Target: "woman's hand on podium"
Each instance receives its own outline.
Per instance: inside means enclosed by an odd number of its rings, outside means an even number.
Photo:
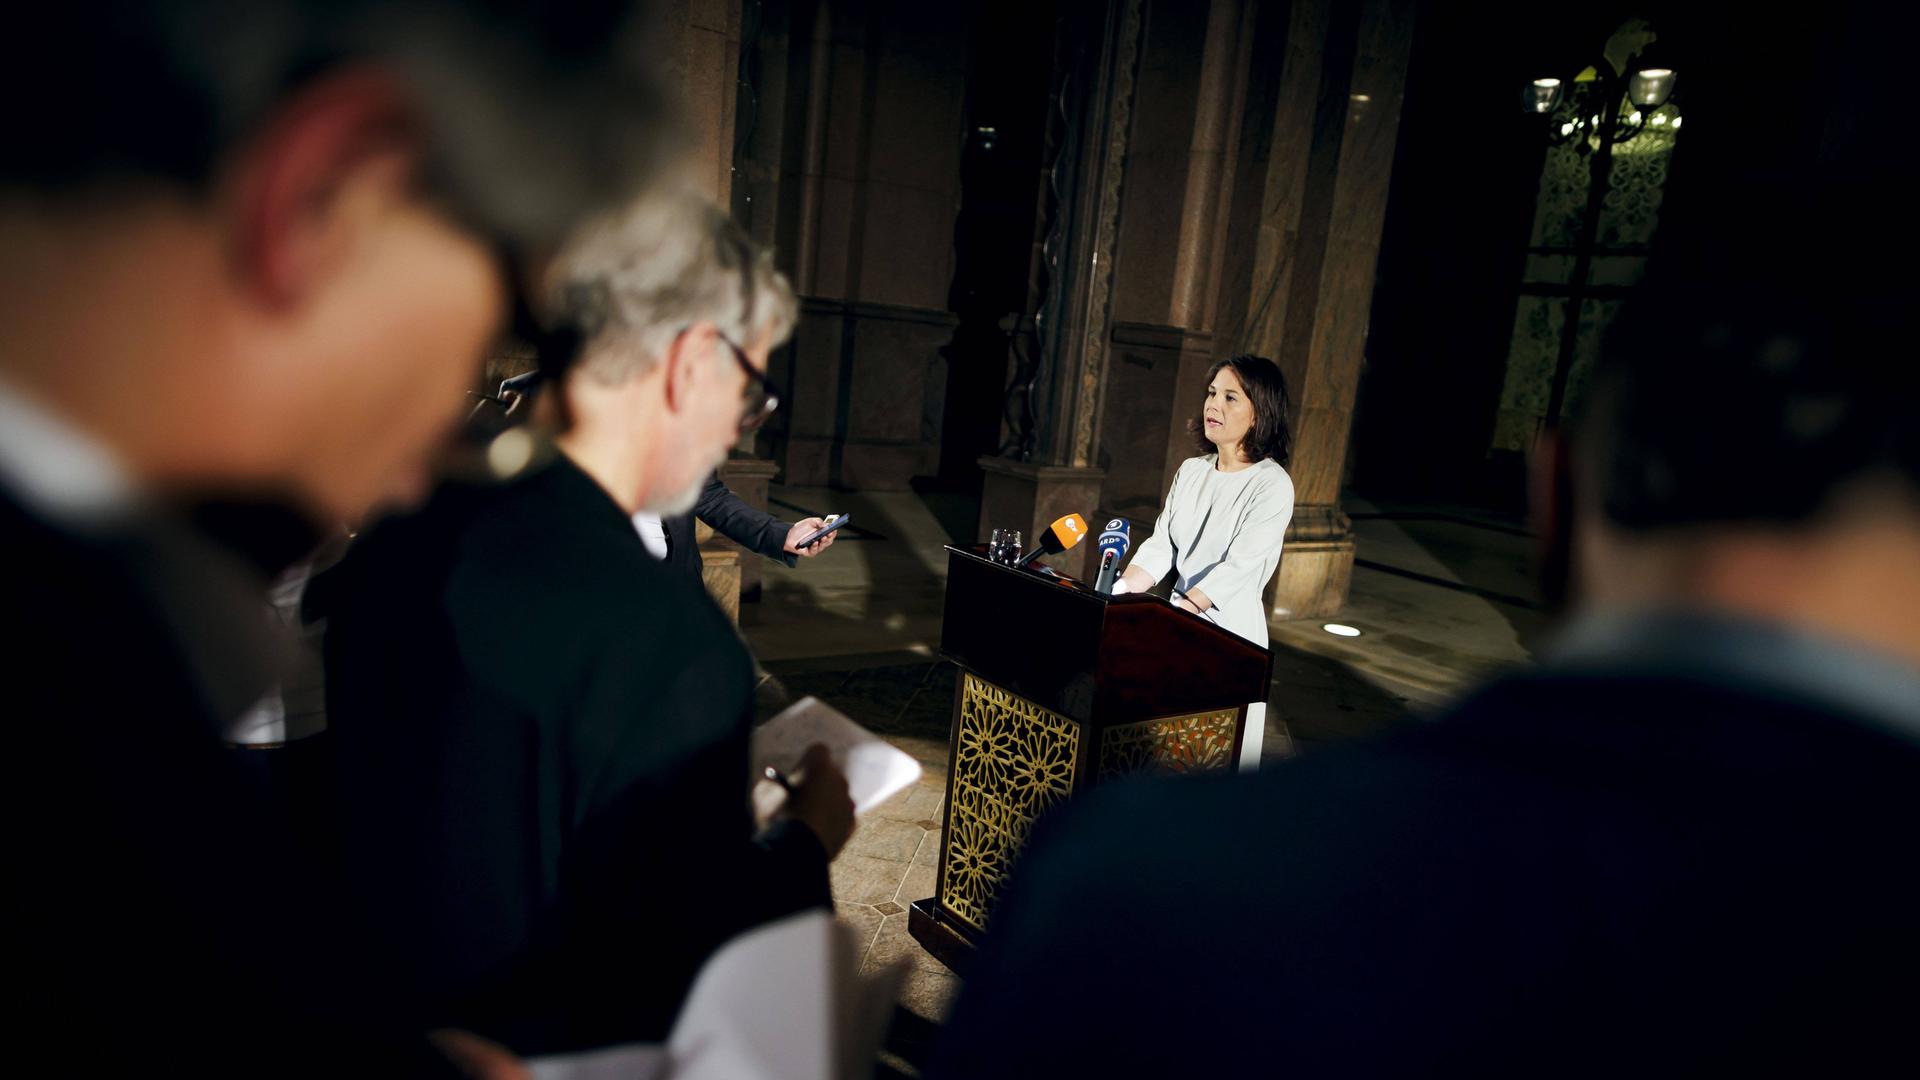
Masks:
[[[1142,594],[1150,591],[1157,582],[1144,570],[1130,565],[1115,581],[1110,595]]]

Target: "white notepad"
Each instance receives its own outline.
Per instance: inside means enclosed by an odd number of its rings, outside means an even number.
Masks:
[[[529,1061],[534,1080],[863,1080],[871,1075],[907,967],[902,960],[859,974],[861,946],[850,928],[825,913],[811,911],[747,932],[720,949],[703,967],[665,1045],[633,1045]]]
[[[787,774],[796,768],[806,749],[813,743],[826,744],[836,765],[846,774],[856,814],[864,815],[919,780],[923,769],[914,758],[810,695],[788,707],[753,733],[751,755],[754,774],[758,778],[769,764]],[[756,806],[764,796],[756,789]]]

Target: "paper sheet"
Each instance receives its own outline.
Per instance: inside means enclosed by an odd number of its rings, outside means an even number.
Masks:
[[[790,774],[809,745],[822,742],[831,752],[835,764],[846,774],[856,813],[862,816],[918,781],[923,769],[914,758],[810,695],[791,705],[753,733],[751,757],[756,778],[768,764]],[[755,795],[757,809],[767,796],[757,788]],[[771,798],[778,800],[778,788]]]
[[[666,1048],[656,1045],[630,1045],[566,1055],[558,1055],[535,1059],[527,1063],[533,1080],[667,1080],[669,1072]]]
[[[859,975],[860,948],[850,928],[816,910],[745,933],[722,948],[703,967],[665,1046],[630,1046],[529,1061],[534,1080],[862,1080],[871,1074],[906,968],[900,961],[865,976]]]

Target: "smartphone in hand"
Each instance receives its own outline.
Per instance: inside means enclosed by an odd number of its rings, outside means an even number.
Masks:
[[[842,513],[833,517],[820,529],[798,542],[795,546],[800,548],[809,547],[827,535],[837,530],[848,522],[850,515],[846,513]]]

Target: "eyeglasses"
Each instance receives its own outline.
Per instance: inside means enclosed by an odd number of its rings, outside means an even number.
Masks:
[[[759,428],[777,409],[780,400],[773,384],[750,360],[744,350],[723,334],[716,333],[716,337],[724,344],[748,379],[743,395],[742,410],[738,428],[742,434]]]

